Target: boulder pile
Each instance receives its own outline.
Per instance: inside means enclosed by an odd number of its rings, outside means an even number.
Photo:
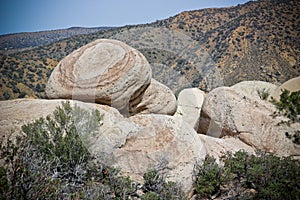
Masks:
[[[104,117],[98,133],[87,136],[89,143],[88,148],[95,157],[109,156],[113,165],[121,169],[122,174],[130,176],[132,180],[141,181],[147,169],[160,167],[165,170],[166,179],[173,181],[183,186],[184,191],[188,194],[193,190],[193,167],[196,162],[201,163],[208,154],[218,159],[226,151],[234,152],[242,149],[250,153],[260,150],[282,156],[300,156],[300,147],[284,135],[300,129],[300,124],[296,123],[289,125],[278,125],[281,121],[288,120],[284,116],[272,117],[277,108],[267,100],[262,100],[262,93],[271,93],[275,98],[275,92],[284,88],[292,88],[296,85],[299,91],[299,77],[278,87],[269,83],[258,81],[245,81],[230,87],[220,87],[206,93],[196,88],[185,89],[180,92],[177,99],[170,89],[152,78],[150,65],[145,57],[137,50],[119,41],[104,39],[100,39],[86,45],[73,52],[61,60],[50,76],[46,89],[47,99],[19,99],[0,102],[0,134],[21,134],[21,126],[36,119],[52,114],[56,107],[68,99],[73,107],[75,104],[87,110],[97,109]]]

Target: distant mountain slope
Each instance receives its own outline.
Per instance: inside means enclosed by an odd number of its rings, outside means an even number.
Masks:
[[[300,75],[299,63],[300,57],[300,0],[259,0],[234,7],[218,9],[207,9],[182,13],[174,17],[158,23],[161,26],[165,26],[182,31],[184,33],[199,41],[199,45],[211,56],[222,76],[224,85],[231,85],[239,81],[254,79],[272,82],[282,82],[292,77]],[[213,76],[213,80],[219,77]]]
[[[30,50],[8,55],[0,55],[1,75],[0,88],[1,86],[0,99],[7,99],[28,96],[45,97],[44,89],[51,71],[60,60],[74,50],[98,38],[110,38],[120,40],[140,50],[147,58],[152,66],[154,78],[167,85],[176,93],[184,87],[198,87],[207,91],[222,85],[231,85],[243,80],[259,80],[271,82],[277,84],[300,75],[300,16],[300,0],[259,0],[228,8],[206,9],[184,12],[170,18],[149,24],[130,26],[106,30],[84,35],[78,35]]]
[[[60,40],[66,38],[76,35],[83,34],[88,34],[96,32],[102,30],[107,30],[112,28],[110,27],[102,27],[92,28],[74,27],[70,27],[72,28],[64,29],[47,31],[33,32],[28,32],[12,34],[0,35],[0,50],[11,49],[19,49],[39,46],[52,43]]]

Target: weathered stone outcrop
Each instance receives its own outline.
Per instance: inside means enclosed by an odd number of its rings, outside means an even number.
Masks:
[[[300,89],[300,76],[295,78],[294,78],[287,81],[278,87],[272,92],[270,94],[268,99],[270,100],[274,99],[274,100],[278,101],[280,100],[280,96],[282,92],[282,90],[286,89],[287,90],[291,92],[299,91]]]
[[[206,97],[202,108],[199,128],[198,132],[211,136],[221,138],[225,136],[235,136],[248,145],[254,148],[263,150],[267,152],[272,152],[278,155],[299,155],[299,144],[298,146],[292,143],[292,141],[285,136],[285,132],[294,133],[294,131],[300,129],[300,123],[292,124],[291,126],[283,125],[278,126],[277,124],[283,120],[288,120],[283,117],[278,117],[274,118],[271,116],[276,110],[275,106],[269,102],[247,96],[228,87],[221,87],[213,90]]]
[[[182,119],[190,125],[196,130],[198,129],[200,115],[203,102],[205,97],[205,93],[197,88],[188,88],[181,91],[178,96],[178,105],[177,110],[175,114],[175,116],[182,117]]]
[[[133,105],[130,112],[134,114],[135,113],[148,114],[153,113],[158,114],[162,114],[173,115],[175,112],[177,107],[177,103],[176,98],[172,91],[166,86],[160,83],[154,79],[152,79],[150,84],[143,94],[138,98],[135,100],[138,102],[136,106],[132,101]]]
[[[53,71],[48,81],[46,88],[46,94],[49,99],[75,99],[84,101],[93,102],[109,105],[125,112],[128,112],[131,102],[143,93],[150,83],[151,79],[151,68],[146,58],[137,50],[117,40],[100,39],[83,46],[62,59]]]

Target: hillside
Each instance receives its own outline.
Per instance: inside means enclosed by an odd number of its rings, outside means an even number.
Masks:
[[[20,52],[0,55],[1,73],[0,88],[1,86],[0,99],[11,99],[29,96],[41,98],[45,98],[44,89],[52,70],[60,60],[74,50],[98,38],[110,38],[120,40],[140,50],[147,58],[152,66],[154,78],[168,86],[176,93],[181,89],[187,87],[198,87],[203,90],[208,91],[218,86],[225,85],[229,86],[243,80],[262,80],[277,84],[285,81],[300,74],[299,62],[300,58],[300,20],[299,16],[300,10],[300,0],[274,0],[260,0],[228,8],[206,9],[184,12],[167,19],[148,24],[133,26],[128,26],[81,35],[76,35],[45,45],[41,42],[37,44],[43,46]],[[19,34],[26,42],[26,37]]]

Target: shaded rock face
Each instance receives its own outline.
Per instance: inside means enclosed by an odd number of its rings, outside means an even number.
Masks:
[[[175,114],[175,116],[182,117],[182,119],[190,125],[196,130],[198,130],[199,121],[202,105],[204,101],[205,95],[205,93],[197,88],[188,88],[181,91],[178,96],[178,105],[177,110]]]
[[[133,101],[143,93],[150,83],[151,79],[151,68],[145,57],[137,50],[117,40],[100,39],[83,46],[62,59],[53,71],[48,81],[46,88],[46,94],[49,99],[76,99],[84,101],[93,102],[109,105],[125,112],[128,112],[130,106],[130,102]]]
[[[274,91],[270,93],[270,95],[268,99],[270,100],[274,99],[274,100],[278,101],[280,100],[280,96],[282,92],[282,90],[286,89],[287,90],[291,92],[299,91],[300,89],[300,76],[295,78],[294,78],[287,81],[275,89]]]
[[[164,170],[167,180],[176,182],[183,186],[184,191],[188,193],[190,192],[193,186],[192,181],[194,165],[196,161],[203,161],[206,155],[206,150],[201,140],[198,136],[195,130],[186,123],[180,118],[170,116],[149,114],[151,115],[136,115],[130,118],[133,122],[139,126],[139,130],[128,137],[124,146],[114,151],[115,159],[116,157],[117,166],[121,166],[121,172],[132,177],[137,177],[134,179],[142,179],[143,173],[149,168],[159,168]]]
[[[200,122],[198,131],[203,134],[219,138],[226,136],[235,136],[245,143],[254,148],[259,149],[279,155],[300,155],[299,146],[292,143],[292,141],[285,136],[285,132],[294,133],[294,131],[300,129],[300,124],[296,123],[290,126],[284,125],[276,125],[283,120],[288,120],[283,117],[278,117],[274,118],[271,116],[276,110],[275,106],[269,102],[247,96],[232,89],[227,87],[221,87],[212,91],[207,95],[202,108]]]
[[[148,114],[152,113],[159,114],[173,115],[175,112],[177,107],[177,103],[176,98],[172,91],[166,86],[160,83],[154,79],[152,79],[150,84],[143,94],[138,98],[137,99],[137,105],[133,105],[131,108],[130,112],[133,114],[139,113],[142,114]]]

